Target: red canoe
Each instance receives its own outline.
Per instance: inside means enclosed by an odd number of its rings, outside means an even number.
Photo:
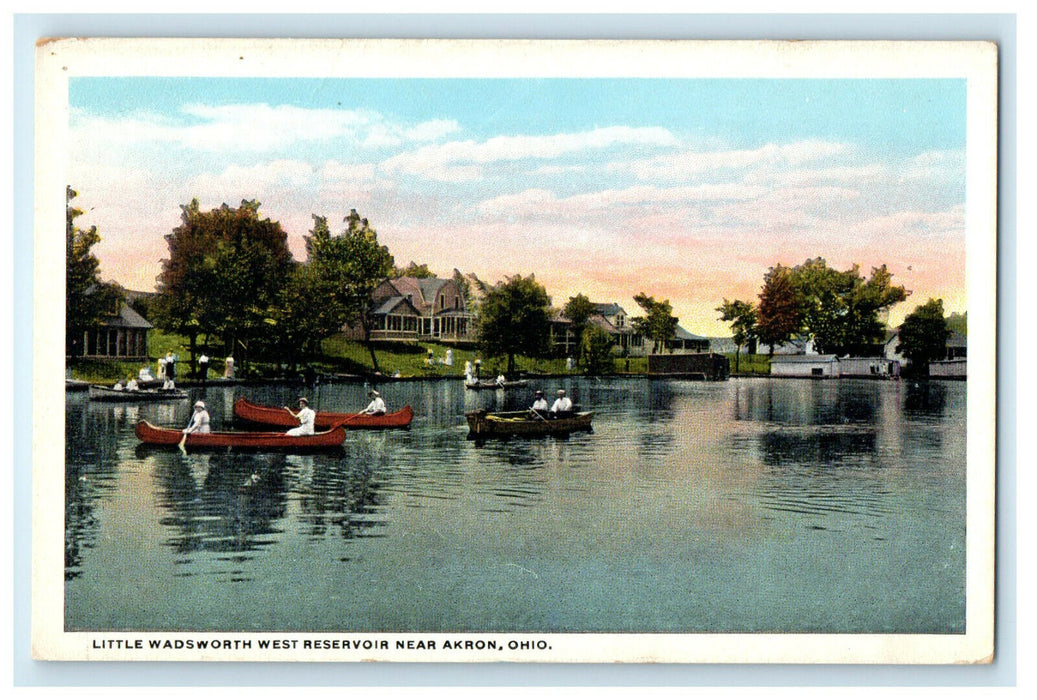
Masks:
[[[379,416],[347,413],[316,412],[315,429],[327,429],[340,424],[347,429],[375,429],[406,428],[413,420],[413,411],[409,405],[399,411]],[[236,418],[251,423],[268,426],[290,428],[298,426],[298,420],[284,408],[276,408],[256,405],[240,397],[234,404],[234,414]]]
[[[308,449],[337,447],[342,445],[345,439],[345,431],[341,426],[334,429],[305,436],[290,436],[282,432],[249,432],[239,431],[231,432],[189,433],[185,442],[185,447],[201,448],[226,447],[249,449]],[[144,419],[137,423],[135,433],[144,444],[178,446],[184,435],[181,430],[156,427]]]

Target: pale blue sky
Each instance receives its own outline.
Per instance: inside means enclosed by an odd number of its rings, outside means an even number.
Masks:
[[[443,276],[458,268],[494,283],[505,274],[537,273],[558,305],[577,292],[635,310],[632,297],[640,291],[671,300],[687,329],[703,333],[723,332],[712,309],[724,298],[754,298],[768,266],[822,255],[837,267],[888,265],[922,304],[924,295],[943,296],[952,310],[964,307],[965,84],[964,80],[596,79],[284,79],[104,77],[70,79],[71,182],[105,239],[98,249],[104,272],[131,288],[151,288],[165,249],[162,236],[178,223],[180,205],[197,196],[204,208],[258,198],[265,215],[283,222],[298,257],[313,213],[337,221],[353,207],[369,218],[400,263],[425,262]]]

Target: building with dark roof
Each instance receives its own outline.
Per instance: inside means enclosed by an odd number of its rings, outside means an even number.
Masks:
[[[77,356],[86,358],[105,359],[143,360],[149,359],[148,338],[148,331],[154,326],[123,301],[119,301],[117,311],[93,328],[83,331],[82,344],[76,344],[77,348],[82,354]]]
[[[461,342],[474,341],[474,321],[468,309],[464,293],[455,279],[402,277],[383,281],[371,294],[375,304],[372,340],[433,340],[445,342]]]

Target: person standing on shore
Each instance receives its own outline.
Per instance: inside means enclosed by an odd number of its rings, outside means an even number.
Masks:
[[[300,426],[287,431],[288,436],[314,435],[314,430],[315,412],[309,408],[307,398],[300,397],[298,400],[299,412],[293,412],[286,405],[285,409],[300,421]]]
[[[199,369],[200,379],[204,385],[207,381],[208,372],[210,359],[204,352],[199,358],[198,362],[199,364]]]

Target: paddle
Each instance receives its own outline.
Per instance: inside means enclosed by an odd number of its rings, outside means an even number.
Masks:
[[[184,432],[182,437],[178,445],[179,448],[184,455],[186,455],[186,441],[188,433]]]

